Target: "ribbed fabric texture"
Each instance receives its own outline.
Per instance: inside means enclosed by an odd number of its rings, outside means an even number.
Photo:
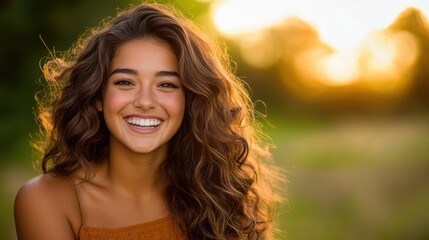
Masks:
[[[96,227],[82,226],[79,233],[79,240],[138,240],[144,239],[159,240],[186,240],[188,239],[180,229],[173,221],[169,216],[164,218],[145,223],[119,228],[102,228]]]

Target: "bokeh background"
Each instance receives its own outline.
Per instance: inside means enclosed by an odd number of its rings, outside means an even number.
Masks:
[[[157,1],[170,3],[194,21],[202,30],[227,47],[238,75],[250,85],[252,98],[261,114],[267,116],[266,120],[261,119],[264,129],[272,138],[277,147],[273,151],[275,163],[287,173],[289,183],[281,188],[289,201],[281,205],[277,224],[284,233],[277,238],[294,240],[353,239],[429,239],[429,22],[429,1],[373,0],[198,0]],[[42,0],[1,0],[0,5],[0,221],[0,239],[16,239],[13,220],[13,202],[16,192],[23,183],[39,173],[32,167],[36,158],[29,141],[38,129],[33,113],[35,107],[34,94],[41,89],[41,74],[39,62],[52,51],[59,53],[68,49],[84,31],[99,24],[106,16],[115,16],[118,10],[141,1],[111,0]]]

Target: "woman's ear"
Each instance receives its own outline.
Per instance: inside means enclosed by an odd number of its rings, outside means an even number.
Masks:
[[[103,111],[102,107],[102,103],[101,100],[97,100],[96,103],[96,107],[97,111],[102,112]]]

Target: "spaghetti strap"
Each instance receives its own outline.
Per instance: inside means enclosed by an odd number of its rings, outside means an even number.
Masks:
[[[71,183],[72,183],[75,195],[77,204],[78,206],[80,218],[81,224],[82,227],[84,224],[84,219],[82,210],[79,197],[77,189],[77,186],[80,184],[76,184],[72,176],[70,174]]]

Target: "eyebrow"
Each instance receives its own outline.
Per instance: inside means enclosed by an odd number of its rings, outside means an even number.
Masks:
[[[160,71],[158,72],[154,75],[158,77],[163,76],[174,76],[179,78],[179,73],[175,71]]]
[[[114,74],[123,73],[125,74],[136,75],[137,77],[138,73],[136,70],[127,68],[117,68],[110,73],[109,77],[113,75]],[[158,71],[160,72],[156,72],[155,76],[157,77],[166,76],[172,76],[180,78],[179,77],[179,73],[175,71]]]
[[[127,68],[118,68],[114,70],[110,73],[109,77],[113,75],[114,74],[123,73],[125,74],[138,75],[138,72],[136,70]]]

